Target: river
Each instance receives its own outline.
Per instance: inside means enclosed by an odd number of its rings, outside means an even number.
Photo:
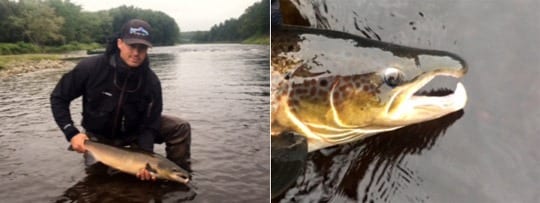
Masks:
[[[149,52],[151,66],[161,80],[164,100],[164,113],[178,116],[189,121],[192,127],[192,157],[193,183],[197,189],[191,190],[181,185],[161,182],[154,183],[139,181],[134,176],[120,174],[109,175],[103,171],[86,172],[81,155],[66,150],[68,143],[54,121],[50,110],[49,95],[62,74],[74,67],[66,67],[62,69],[46,70],[3,78],[0,83],[0,198],[4,202],[173,202],[185,200],[196,202],[220,202],[226,200],[237,202],[269,202],[269,196],[269,91],[269,46],[230,44],[208,44],[206,45],[184,45],[168,47],[154,47]],[[79,123],[80,119],[81,99],[76,99],[71,107],[74,120]],[[156,144],[155,151],[164,155],[164,146]]]
[[[337,30],[384,41],[408,46],[449,51],[462,56],[469,64],[469,72],[462,80],[467,90],[469,99],[465,109],[438,120],[375,136],[362,141],[309,154],[305,171],[285,193],[273,201],[290,202],[540,202],[540,147],[540,125],[540,92],[538,88],[540,84],[540,45],[539,2],[530,0],[514,1],[495,0],[491,1],[425,1],[421,0],[401,1],[384,0],[380,1],[352,0],[334,1],[315,0],[301,1],[300,12],[305,14],[314,27]]]

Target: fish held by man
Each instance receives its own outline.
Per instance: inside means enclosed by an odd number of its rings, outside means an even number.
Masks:
[[[419,90],[435,78],[441,76],[460,78],[466,74],[468,68],[465,61],[456,55],[445,51],[427,50],[408,47],[372,40],[341,32],[303,27],[284,25],[272,31],[271,44],[272,87],[271,94],[272,99],[271,114],[272,135],[276,136],[286,132],[294,132],[306,137],[309,151],[313,151],[327,147],[359,140],[371,135],[438,118],[464,108],[467,96],[463,83],[458,82],[454,91],[442,96],[419,95]]]
[[[96,160],[106,165],[123,172],[135,175],[143,168],[150,172],[155,177],[160,179],[173,181],[185,184],[188,184],[190,181],[188,172],[161,155],[142,151],[137,151],[129,149],[116,147],[96,142],[87,139],[85,142],[86,153],[90,153]]]

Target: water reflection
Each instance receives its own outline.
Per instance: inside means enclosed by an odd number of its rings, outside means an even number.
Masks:
[[[421,201],[428,197],[420,190],[414,189],[422,184],[422,178],[416,175],[415,171],[407,167],[407,161],[405,157],[412,155],[419,155],[429,150],[444,133],[446,129],[463,116],[464,112],[462,110],[447,115],[438,119],[409,126],[393,131],[379,134],[358,142],[322,150],[309,154],[304,174],[297,179],[296,185],[274,201],[281,199],[282,202],[309,201],[327,201],[331,200],[373,202],[389,202],[394,199],[396,194],[407,190],[406,198]]]
[[[158,181],[154,182],[140,181],[131,175],[120,173],[110,175],[107,171],[107,167],[101,164],[95,164],[88,168],[86,177],[69,188],[56,201],[57,203],[64,202],[161,202],[165,200],[175,202],[193,200],[196,196],[196,192],[184,185],[179,183]]]

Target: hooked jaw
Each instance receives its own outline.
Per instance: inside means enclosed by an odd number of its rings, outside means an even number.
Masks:
[[[387,108],[387,116],[395,123],[402,123],[405,125],[434,119],[464,108],[467,100],[467,96],[466,91],[462,83],[458,82],[453,93],[443,96],[414,95],[415,93],[431,81],[438,76],[448,76],[456,78],[461,78],[467,71],[467,67],[463,64],[449,68],[440,68],[426,72],[416,78],[412,81],[395,88],[394,93],[389,102]]]
[[[176,181],[184,184],[188,184],[190,181],[189,177],[185,175],[182,173],[172,173],[171,176],[172,179]]]

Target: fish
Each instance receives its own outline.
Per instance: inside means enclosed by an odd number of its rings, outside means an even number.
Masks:
[[[458,81],[454,90],[445,95],[421,95],[418,91],[435,78],[443,76],[460,79],[467,73],[468,67],[465,60],[452,52],[414,48],[365,38],[344,32],[283,24],[272,30],[271,37],[271,136],[277,136],[290,131],[306,137],[309,152],[340,144],[356,141],[382,132],[391,131],[409,125],[435,119],[464,108],[468,99],[464,84]]]
[[[189,173],[168,159],[158,154],[130,149],[117,147],[96,142],[87,139],[85,142],[86,153],[90,153],[96,160],[108,166],[123,172],[134,175],[138,173],[140,169],[144,168],[154,176],[159,179],[168,180],[186,184],[190,183]]]

